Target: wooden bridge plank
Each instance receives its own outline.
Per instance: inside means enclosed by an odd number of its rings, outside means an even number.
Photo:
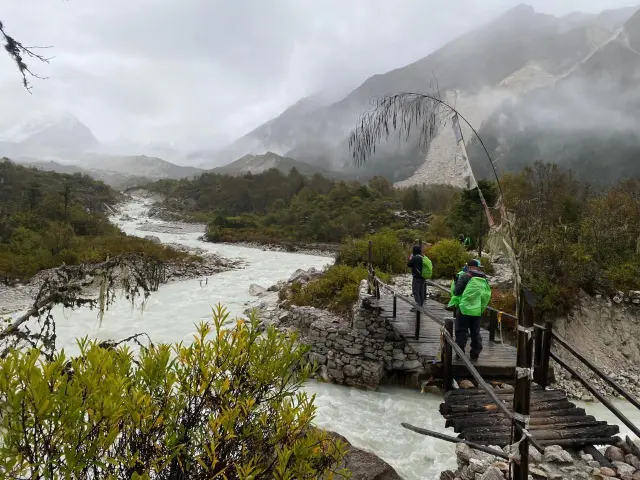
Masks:
[[[393,297],[383,293],[376,305],[381,309],[380,313],[415,352],[425,362],[431,364],[438,359],[440,352],[440,325],[427,316],[422,315],[419,337],[415,338],[415,324],[416,316],[415,312],[411,312],[411,306],[399,299],[396,304],[396,317],[393,316]],[[516,349],[510,345],[493,343],[489,341],[489,332],[481,328],[481,334],[483,341],[483,350],[478,361],[474,362],[475,367],[481,375],[493,377],[509,377],[515,375]],[[433,300],[426,300],[424,307],[432,316],[443,321],[452,315],[443,305]],[[467,376],[468,372],[461,360],[453,360],[454,376]]]

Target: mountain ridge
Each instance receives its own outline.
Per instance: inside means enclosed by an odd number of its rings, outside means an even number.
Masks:
[[[462,35],[426,56],[402,67],[371,76],[343,98],[297,117],[297,121],[288,123],[291,127],[277,131],[273,126],[278,124],[278,116],[243,137],[253,137],[252,152],[258,151],[262,138],[253,134],[266,126],[271,127],[268,145],[263,149],[317,166],[341,171],[351,177],[381,174],[394,181],[412,178],[430,154],[412,144],[382,143],[374,156],[363,169],[358,170],[352,165],[347,143],[347,136],[361,114],[369,109],[372,97],[403,91],[430,93],[436,88],[436,79],[442,92],[467,98],[470,104],[489,88],[503,101],[532,87],[538,88],[553,83],[608,38],[612,33],[607,27],[618,27],[620,22],[628,20],[633,10],[629,8],[605,11],[600,13],[557,17],[537,12],[530,6],[522,4],[509,10],[488,23]],[[485,114],[477,115],[477,128],[499,105],[491,104]],[[424,179],[424,175],[413,180],[420,181]]]

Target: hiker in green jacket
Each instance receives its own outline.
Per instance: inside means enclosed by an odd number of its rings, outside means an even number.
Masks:
[[[462,275],[468,271],[468,266],[465,264],[460,272],[455,275],[452,281],[450,290],[451,292],[451,298],[447,306],[447,310],[455,312],[456,311],[461,297],[454,295],[455,287],[458,278]]]
[[[462,275],[458,276],[453,293],[453,297],[459,297],[457,308],[455,331],[455,340],[459,347],[464,351],[466,347],[467,339],[470,333],[471,341],[470,360],[477,360],[483,347],[480,332],[480,318],[491,300],[491,289],[485,275],[482,271],[480,260],[471,260],[467,263],[468,271]]]
[[[464,241],[463,243],[466,250],[469,251],[471,248],[471,241],[470,237],[466,236],[465,235]]]

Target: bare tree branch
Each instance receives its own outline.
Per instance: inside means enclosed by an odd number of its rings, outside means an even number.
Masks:
[[[56,336],[55,321],[51,312],[54,306],[61,305],[66,308],[76,308],[80,307],[97,308],[100,320],[106,310],[115,300],[117,292],[122,292],[132,305],[139,296],[143,301],[166,280],[166,272],[164,264],[150,258],[134,254],[124,254],[97,264],[84,264],[73,266],[63,266],[56,269],[51,277],[42,284],[32,307],[24,314],[7,325],[0,333],[0,356],[5,356],[11,348],[15,348],[24,343],[34,346],[39,345],[45,355],[54,353]],[[40,326],[40,332],[31,332],[27,321],[32,318],[37,318]]]
[[[35,52],[34,50],[50,48],[50,46],[43,47],[33,46],[26,46],[7,33],[2,22],[0,20],[0,35],[4,48],[9,55],[15,62],[22,77],[24,86],[30,93],[31,89],[31,85],[29,81],[29,77],[40,79],[45,79],[48,77],[43,77],[31,71],[26,61],[27,59],[36,60],[45,63],[49,63],[51,57],[46,57]]]
[[[430,95],[415,93],[402,93],[390,94],[374,99],[374,106],[372,110],[362,115],[356,127],[350,135],[349,145],[355,165],[360,166],[375,154],[377,145],[384,139],[388,139],[392,131],[396,132],[403,140],[408,141],[412,133],[419,132],[419,146],[427,146],[431,140],[437,133],[438,129],[446,123],[447,115],[453,111],[442,99],[437,86],[437,93]]]

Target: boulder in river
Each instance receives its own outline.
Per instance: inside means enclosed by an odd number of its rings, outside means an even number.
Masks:
[[[310,280],[310,276],[309,275],[305,270],[301,269],[297,269],[288,279],[288,283],[293,283],[297,282],[302,283],[306,283]]]
[[[351,473],[350,480],[403,480],[391,465],[372,453],[355,447],[344,437],[334,432],[328,432],[333,436],[347,445],[347,452],[342,462],[338,465],[338,469],[348,469]],[[333,478],[339,478],[337,475]]]
[[[160,244],[161,242],[160,238],[156,236],[151,235],[147,235],[143,238],[146,240],[150,241],[154,243]]]
[[[253,296],[259,296],[257,297],[263,296],[267,293],[267,289],[259,285],[255,284],[251,284],[249,288],[249,294]]]

